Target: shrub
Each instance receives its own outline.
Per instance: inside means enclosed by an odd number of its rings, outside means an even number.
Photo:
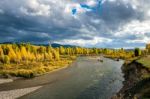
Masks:
[[[10,63],[10,59],[8,55],[4,55],[3,63],[5,64],[9,64]]]
[[[20,69],[22,70],[18,70],[16,74],[16,76],[27,78],[31,78],[35,77],[35,73],[34,75],[33,71],[29,70]]]

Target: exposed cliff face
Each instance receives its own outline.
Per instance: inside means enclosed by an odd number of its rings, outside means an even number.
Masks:
[[[122,66],[122,70],[124,74],[125,81],[123,83],[124,85],[122,89],[118,92],[116,96],[112,97],[112,99],[143,99],[145,96],[146,98],[147,99],[147,97],[150,98],[150,76],[149,78],[150,74],[150,70],[142,66],[143,65],[135,61],[132,62],[127,64],[125,64]]]

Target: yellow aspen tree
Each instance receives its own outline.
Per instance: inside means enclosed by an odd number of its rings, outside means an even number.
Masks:
[[[25,47],[23,45],[21,48],[21,55],[23,60],[26,60],[27,58],[27,52]]]
[[[32,60],[31,54],[28,50],[27,52],[27,56],[26,56],[28,60]]]
[[[31,53],[31,59],[32,61],[36,59],[34,53]]]
[[[49,52],[48,55],[50,61],[53,60],[53,56],[51,52]]]
[[[65,54],[65,49],[62,45],[60,48],[60,54],[63,54],[61,55]]]
[[[60,57],[59,52],[54,50],[53,54],[54,52],[54,59],[58,61],[59,59],[60,61]]]
[[[38,55],[36,56],[38,61],[42,60],[41,59],[41,55],[40,54],[36,54]]]
[[[0,59],[1,63],[4,57],[3,49],[0,47]]]
[[[38,55],[39,54],[35,53],[34,54],[36,61],[38,61]]]
[[[31,61],[35,60],[35,58],[34,54],[28,51],[27,53],[28,53],[27,59]]]
[[[10,63],[10,59],[8,55],[4,55],[3,63],[5,64],[9,64]]]
[[[16,52],[17,60],[18,63],[20,63],[21,59],[22,59],[20,51],[18,52]]]
[[[44,60],[48,60],[48,53],[45,52],[44,55]]]
[[[42,54],[38,54],[37,57],[38,61],[43,61],[44,55]]]
[[[42,55],[41,60],[44,61],[44,53],[43,54],[42,52],[41,57]]]
[[[11,62],[16,62],[16,58],[17,58],[16,54],[12,48],[13,47],[9,46],[9,51],[8,55],[10,59]]]

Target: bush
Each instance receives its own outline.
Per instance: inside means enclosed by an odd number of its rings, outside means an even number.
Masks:
[[[40,67],[35,70],[36,74],[43,74],[47,71],[42,67]]]
[[[9,64],[10,63],[10,59],[8,55],[4,55],[3,63],[5,64]]]
[[[27,70],[21,69],[17,71],[16,71],[13,73],[11,74],[15,76],[27,78],[31,78],[35,77],[35,75],[31,70]]]

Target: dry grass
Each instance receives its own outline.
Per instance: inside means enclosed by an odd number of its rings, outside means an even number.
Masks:
[[[70,65],[75,58],[73,55],[73,57],[71,56],[64,56],[64,57],[60,59],[62,60],[56,61],[42,61],[34,62],[36,61],[30,62],[23,62],[19,64],[7,64],[3,65],[5,64],[0,64],[0,74],[4,76],[10,76],[8,75],[14,76],[27,78],[31,78],[36,76],[41,75],[54,70],[68,66]]]
[[[138,58],[137,62],[141,63],[143,66],[149,69],[150,69],[150,57],[143,57],[139,59]]]

